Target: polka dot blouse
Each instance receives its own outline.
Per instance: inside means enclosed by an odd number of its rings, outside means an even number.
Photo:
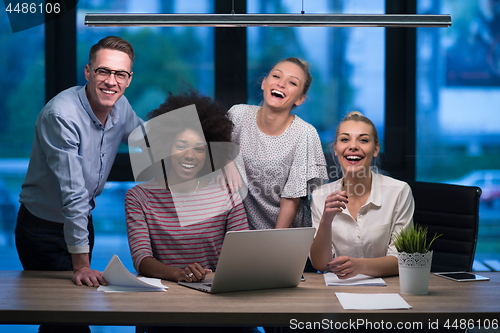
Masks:
[[[317,132],[314,127],[296,116],[291,124],[280,136],[270,136],[260,131],[257,125],[257,113],[260,107],[251,105],[235,105],[229,111],[229,116],[235,125],[232,135],[232,141],[238,145],[243,162],[244,170],[239,170],[248,187],[248,193],[243,202],[247,213],[250,229],[270,229],[275,227],[280,207],[280,198],[301,198],[296,216],[291,227],[302,227],[311,226],[311,220],[309,206],[309,197],[313,189],[327,181],[326,161]]]

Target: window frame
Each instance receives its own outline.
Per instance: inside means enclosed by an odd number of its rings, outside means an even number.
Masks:
[[[385,128],[383,133],[385,140],[385,150],[382,157],[382,168],[395,178],[409,180],[415,180],[416,130],[416,28],[386,28],[385,85]],[[77,84],[76,52],[77,38],[76,6],[66,14],[47,23],[45,31],[46,77],[46,102],[62,91]],[[217,28],[215,32],[215,97],[223,106],[228,107],[247,98],[246,28]],[[128,181],[133,179],[129,158],[126,153],[120,153],[117,157],[107,181]],[[416,14],[416,0],[402,1],[404,2],[386,0],[386,13]],[[232,0],[215,0],[215,13],[227,12],[227,8],[232,8]],[[235,12],[246,13],[247,0],[235,1]],[[223,42],[229,38],[234,41],[230,46]]]

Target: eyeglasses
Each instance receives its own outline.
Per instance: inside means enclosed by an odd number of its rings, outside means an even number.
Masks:
[[[115,79],[118,83],[125,83],[132,75],[132,74],[126,71],[120,71],[110,70],[106,68],[99,68],[95,69],[89,64],[90,68],[95,72],[99,79],[104,80],[108,79],[112,73],[114,75]]]

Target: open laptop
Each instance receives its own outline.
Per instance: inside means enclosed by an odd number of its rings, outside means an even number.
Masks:
[[[300,281],[315,233],[315,228],[291,228],[285,229],[250,230],[246,231],[230,231],[226,233],[214,278],[196,282],[178,282],[182,285],[209,293],[213,293],[291,287],[296,287]]]

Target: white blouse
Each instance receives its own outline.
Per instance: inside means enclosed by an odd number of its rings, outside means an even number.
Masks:
[[[388,255],[397,256],[397,251],[391,237],[400,230],[413,222],[414,202],[411,189],[407,183],[383,175],[372,173],[372,186],[370,195],[367,201],[359,210],[356,221],[347,209],[335,216],[332,225],[332,256],[348,256],[358,258],[368,258],[383,257]],[[343,191],[342,179],[322,186],[312,192],[312,201],[311,205],[313,226],[318,230],[324,208],[324,204],[328,195],[336,190]]]

